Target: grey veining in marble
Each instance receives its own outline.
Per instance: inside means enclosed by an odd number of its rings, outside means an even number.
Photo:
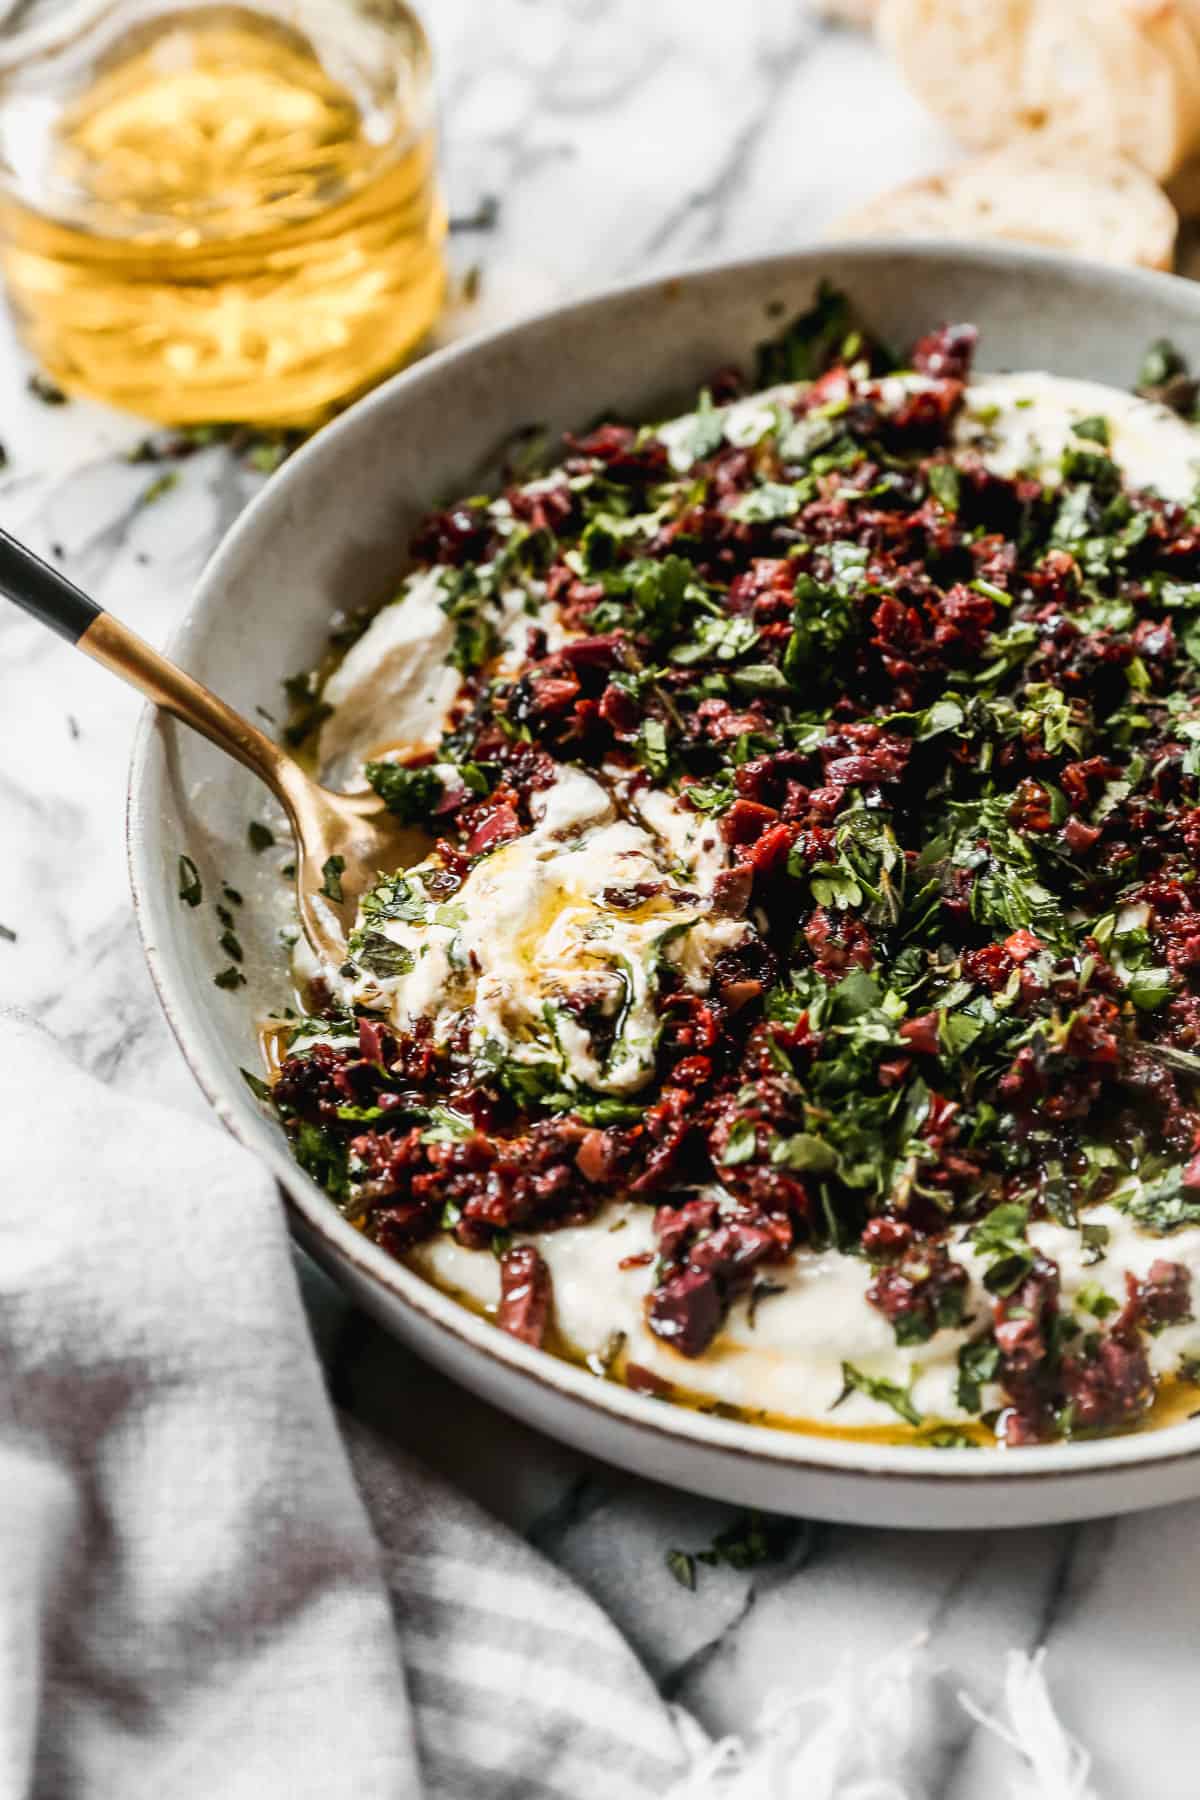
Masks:
[[[1200,1594],[1200,1509],[1013,1534],[904,1535],[793,1522],[780,1532],[780,1559],[751,1573],[703,1569],[695,1594],[674,1582],[663,1561],[668,1547],[701,1548],[729,1521],[729,1510],[637,1481],[536,1437],[426,1370],[347,1308],[319,1274],[303,1272],[312,1318],[338,1400],[400,1437],[498,1511],[588,1588],[626,1631],[664,1688],[715,1732],[744,1728],[772,1687],[820,1684],[844,1650],[870,1661],[924,1638],[941,1666],[920,1777],[930,1800],[991,1800],[1009,1792],[1012,1756],[957,1705],[958,1687],[993,1707],[1007,1650],[1048,1644],[1050,1685],[1067,1722],[1094,1750],[1096,1790],[1108,1800],[1189,1800],[1200,1792],[1200,1710],[1192,1700]],[[459,268],[479,267],[480,297],[447,323],[449,333],[495,324],[589,288],[690,261],[788,247],[819,234],[845,208],[887,183],[936,167],[949,148],[864,38],[815,21],[793,0],[428,0],[442,83],[446,170]],[[138,701],[19,613],[0,610],[0,925],[0,997],[38,1015],[103,1079],[191,1109],[203,1106],[160,1016],[137,947],[125,877],[122,823],[125,769]],[[7,334],[0,343],[0,426],[10,460],[0,480],[0,517],[152,640],[168,633],[205,558],[262,479],[219,448],[179,464],[177,485],[146,504],[159,470],[126,460],[145,428],[79,403],[51,410],[27,394],[25,365]]]

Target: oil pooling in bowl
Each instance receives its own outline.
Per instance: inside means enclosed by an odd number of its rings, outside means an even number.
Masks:
[[[442,302],[444,216],[437,190],[428,49],[420,24],[401,0],[317,0],[287,9],[206,6],[170,12],[122,1],[105,9],[69,9],[9,47],[0,74],[0,168],[4,274],[25,341],[55,382],[169,424],[246,421],[262,425],[310,425],[402,361],[427,333]]]

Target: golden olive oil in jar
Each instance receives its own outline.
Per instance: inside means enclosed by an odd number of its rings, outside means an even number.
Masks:
[[[429,331],[444,298],[444,216],[437,188],[429,54],[421,25],[402,0],[301,0],[287,7],[204,5],[168,10],[131,0],[103,7],[54,11],[16,42],[0,40],[0,258],[19,328],[32,353],[55,383],[162,422],[179,425],[237,421],[270,426],[310,426],[403,361]]]

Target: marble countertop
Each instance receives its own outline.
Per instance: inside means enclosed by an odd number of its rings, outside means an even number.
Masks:
[[[704,1569],[694,1594],[674,1582],[663,1561],[669,1547],[704,1548],[731,1510],[651,1485],[572,1453],[510,1422],[412,1360],[306,1269],[306,1291],[337,1399],[394,1432],[507,1519],[584,1584],[626,1631],[663,1687],[715,1733],[744,1728],[772,1688],[821,1686],[844,1651],[869,1666],[921,1640],[942,1672],[914,1795],[987,1800],[1012,1793],[1013,1757],[957,1703],[960,1688],[987,1710],[998,1703],[1006,1651],[1047,1645],[1050,1688],[1066,1723],[1093,1751],[1095,1792],[1106,1800],[1184,1800],[1200,1793],[1200,1712],[1190,1694],[1200,1590],[1200,1508],[1009,1534],[908,1534],[797,1522],[783,1532],[783,1556],[752,1573]],[[843,209],[881,186],[938,165],[951,151],[864,37],[814,20],[793,0],[733,8],[712,0],[427,0],[442,78],[447,179],[458,269],[478,268],[478,298],[447,324],[454,333],[505,320],[599,285],[692,261],[792,247],[819,235]],[[161,1016],[137,944],[125,874],[122,812],[137,698],[11,609],[0,616],[0,999],[37,1015],[103,1080],[194,1110],[203,1105]],[[0,341],[1,519],[153,641],[168,635],[207,556],[263,479],[218,447],[178,465],[179,484],[147,505],[153,471],[126,460],[145,428],[78,402],[50,409],[26,392],[27,367],[7,334]]]

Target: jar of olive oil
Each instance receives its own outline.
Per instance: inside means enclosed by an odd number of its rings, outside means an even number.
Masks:
[[[236,421],[268,426],[310,426],[401,362],[427,333],[443,302],[445,219],[437,188],[429,50],[419,21],[403,0],[259,0],[250,5],[164,5],[161,0],[86,0],[39,11],[23,29],[0,28],[0,259],[20,330],[45,372],[60,385],[174,426]]]

